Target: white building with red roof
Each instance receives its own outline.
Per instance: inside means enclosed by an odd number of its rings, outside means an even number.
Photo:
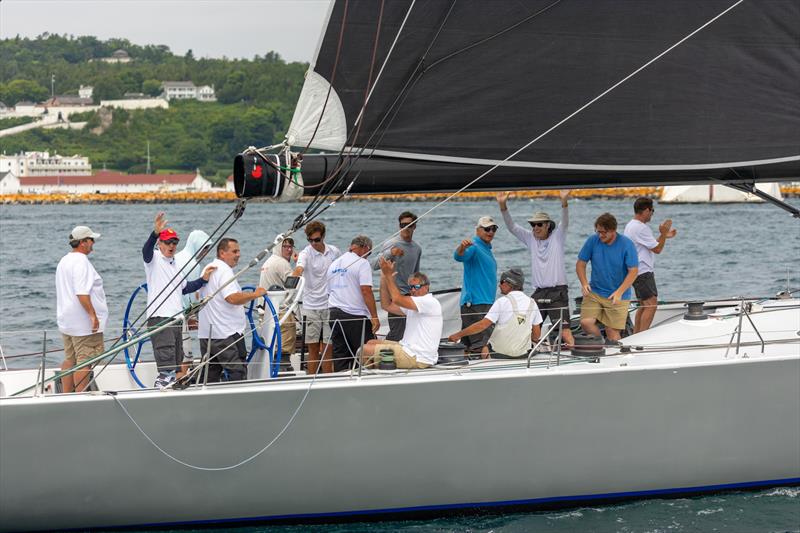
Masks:
[[[84,176],[66,175],[30,176],[19,178],[19,191],[14,192],[6,191],[5,194],[44,194],[59,193],[63,194],[100,193],[132,193],[157,192],[208,191],[212,189],[212,184],[198,172],[185,174],[127,174],[111,171],[101,171],[91,175]]]

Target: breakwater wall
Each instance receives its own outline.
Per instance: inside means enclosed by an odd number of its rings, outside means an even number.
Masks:
[[[212,191],[210,192],[158,192],[136,193],[74,194],[61,193],[39,194],[22,194],[0,195],[0,204],[112,204],[135,203],[227,203],[237,199],[232,191]],[[660,197],[661,187],[633,187],[631,188],[576,189],[571,192],[571,198],[594,199],[604,199],[633,198],[644,196],[656,198]],[[437,201],[448,197],[449,193],[422,193],[420,194],[384,194],[351,196],[342,201]],[[526,190],[514,192],[514,198],[558,198],[559,190]],[[453,198],[452,201],[494,200],[496,192],[464,192]],[[783,196],[789,198],[800,198],[800,186],[786,185],[781,187]],[[300,203],[310,200],[310,197],[302,197]]]

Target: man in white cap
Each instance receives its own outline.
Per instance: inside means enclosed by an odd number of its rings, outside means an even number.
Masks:
[[[499,227],[491,216],[482,216],[478,221],[473,239],[463,239],[454,253],[454,259],[464,264],[461,300],[461,308],[462,328],[466,328],[472,324],[481,320],[494,302],[497,282],[497,264],[493,255],[491,243]],[[480,353],[482,358],[489,358],[488,340],[491,334],[491,327],[478,333],[464,337],[462,342],[467,346],[467,352],[474,354]]]
[[[69,235],[69,244],[73,250],[61,259],[56,270],[57,323],[63,338],[65,358],[60,370],[65,371],[102,353],[104,349],[103,333],[108,317],[108,311],[102,279],[87,257],[93,250],[93,243],[101,236],[85,226],[76,226]],[[90,368],[85,367],[61,378],[63,392],[80,392],[88,388]]]
[[[570,329],[569,297],[564,258],[565,239],[569,222],[568,203],[569,190],[560,192],[562,212],[560,224],[556,224],[547,213],[537,212],[527,220],[532,229],[528,230],[515,223],[507,207],[507,203],[511,193],[498,193],[497,198],[503,219],[509,231],[529,249],[531,260],[531,282],[534,290],[532,297],[537,302],[543,318],[550,317],[551,322],[562,321],[562,338],[565,344],[570,346],[575,342]]]
[[[497,359],[511,359],[524,357],[530,352],[532,345],[531,337],[540,338],[542,318],[535,301],[522,292],[524,281],[524,274],[518,269],[512,268],[501,273],[499,288],[502,295],[491,307],[483,319],[449,336],[448,340],[458,342],[462,337],[479,333],[493,327],[489,343],[491,350],[491,357]]]

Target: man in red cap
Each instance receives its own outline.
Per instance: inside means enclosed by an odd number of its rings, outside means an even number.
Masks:
[[[156,328],[176,317],[182,319],[150,336],[159,373],[155,383],[156,387],[166,387],[182,376],[177,375],[184,357],[182,337],[183,304],[181,296],[197,291],[207,282],[210,275],[217,267],[207,266],[200,278],[187,282],[186,278],[189,272],[180,272],[174,258],[179,240],[177,233],[172,229],[167,227],[166,213],[160,212],[155,216],[154,227],[142,250],[148,293],[146,313],[148,328]]]

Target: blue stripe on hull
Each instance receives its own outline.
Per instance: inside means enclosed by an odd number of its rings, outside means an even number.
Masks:
[[[800,478],[779,479],[726,484],[613,493],[593,494],[488,502],[479,502],[365,510],[347,511],[327,513],[314,513],[290,515],[273,515],[267,516],[210,520],[140,524],[115,527],[152,527],[202,525],[244,522],[294,521],[345,518],[375,515],[390,515],[406,513],[442,511],[499,507],[532,506],[561,503],[603,500],[618,500],[642,498],[664,495],[727,491],[729,490],[763,488],[774,486],[800,485]]]

